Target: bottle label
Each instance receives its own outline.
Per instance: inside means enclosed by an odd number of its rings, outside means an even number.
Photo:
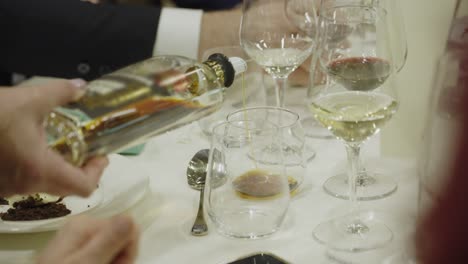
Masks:
[[[88,90],[85,96],[77,102],[70,105],[71,108],[78,110],[85,114],[92,119],[103,115],[136,102],[146,97],[149,97],[156,94],[155,91],[159,91],[161,94],[161,88],[157,87],[155,83],[151,80],[151,76],[139,76],[128,74],[117,73],[104,76],[101,78],[88,84]]]
[[[108,95],[114,92],[125,88],[125,85],[121,82],[115,81],[113,80],[99,79],[88,84],[87,88],[89,92],[95,93],[102,96]]]

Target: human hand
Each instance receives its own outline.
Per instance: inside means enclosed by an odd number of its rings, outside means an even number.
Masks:
[[[93,264],[128,264],[133,263],[137,255],[139,234],[138,229],[130,217],[124,216],[118,216],[108,219],[102,219],[98,220],[85,216],[81,216],[71,220],[56,235],[41,254],[38,259],[38,264],[76,264],[80,263]]]
[[[90,195],[95,188],[104,169],[108,163],[107,158],[101,157],[89,160],[82,168],[77,168],[66,162],[63,158],[48,147],[43,123],[46,116],[54,107],[65,104],[77,99],[84,94],[84,81],[80,80],[64,81],[51,82],[47,84],[39,86],[7,88],[0,88],[0,147],[0,196],[8,196],[14,194],[24,194],[36,192],[44,192],[55,195],[63,196],[73,194],[84,196]]]

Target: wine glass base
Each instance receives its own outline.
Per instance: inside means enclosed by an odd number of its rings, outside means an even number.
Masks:
[[[393,255],[389,257],[382,262],[382,264],[415,264],[417,263],[415,259],[411,257],[405,252],[400,252],[400,253]]]
[[[358,178],[357,191],[357,200],[364,201],[375,200],[387,197],[396,192],[397,188],[397,183],[393,179],[388,176],[383,175],[378,173],[374,173],[367,171],[365,176],[361,176]],[[324,183],[323,188],[326,193],[337,198],[348,200],[349,198],[349,190],[348,179],[347,175],[343,173],[344,174],[339,174],[330,178]]]
[[[331,250],[351,252],[361,252],[381,248],[390,242],[393,238],[393,233],[385,224],[375,219],[375,215],[371,212],[364,212],[351,216],[347,216],[334,219],[328,221],[320,224],[314,229],[313,234],[314,239],[327,246]]]

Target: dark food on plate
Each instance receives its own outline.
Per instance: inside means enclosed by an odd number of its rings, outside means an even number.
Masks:
[[[9,205],[9,204],[8,200],[4,199],[6,198],[0,197],[0,205]]]
[[[62,203],[62,199],[52,202],[44,202],[42,198],[38,195],[33,196],[29,196],[25,199],[20,201],[14,202],[12,208],[8,209],[7,212],[0,214],[0,218],[3,220],[12,221],[17,221],[40,220],[61,217],[69,214],[72,212]]]

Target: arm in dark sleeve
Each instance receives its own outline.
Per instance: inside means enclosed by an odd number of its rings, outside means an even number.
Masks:
[[[153,49],[161,9],[157,7],[146,7],[102,4],[96,5],[76,0],[0,0],[0,31],[3,37],[0,43],[0,72],[15,72],[30,75],[39,75],[69,78],[79,77],[89,80],[108,72],[151,56]]]
[[[234,7],[242,2],[242,0],[173,0],[173,1],[176,5],[180,7],[187,8],[202,9],[207,11],[216,10],[229,9]]]

